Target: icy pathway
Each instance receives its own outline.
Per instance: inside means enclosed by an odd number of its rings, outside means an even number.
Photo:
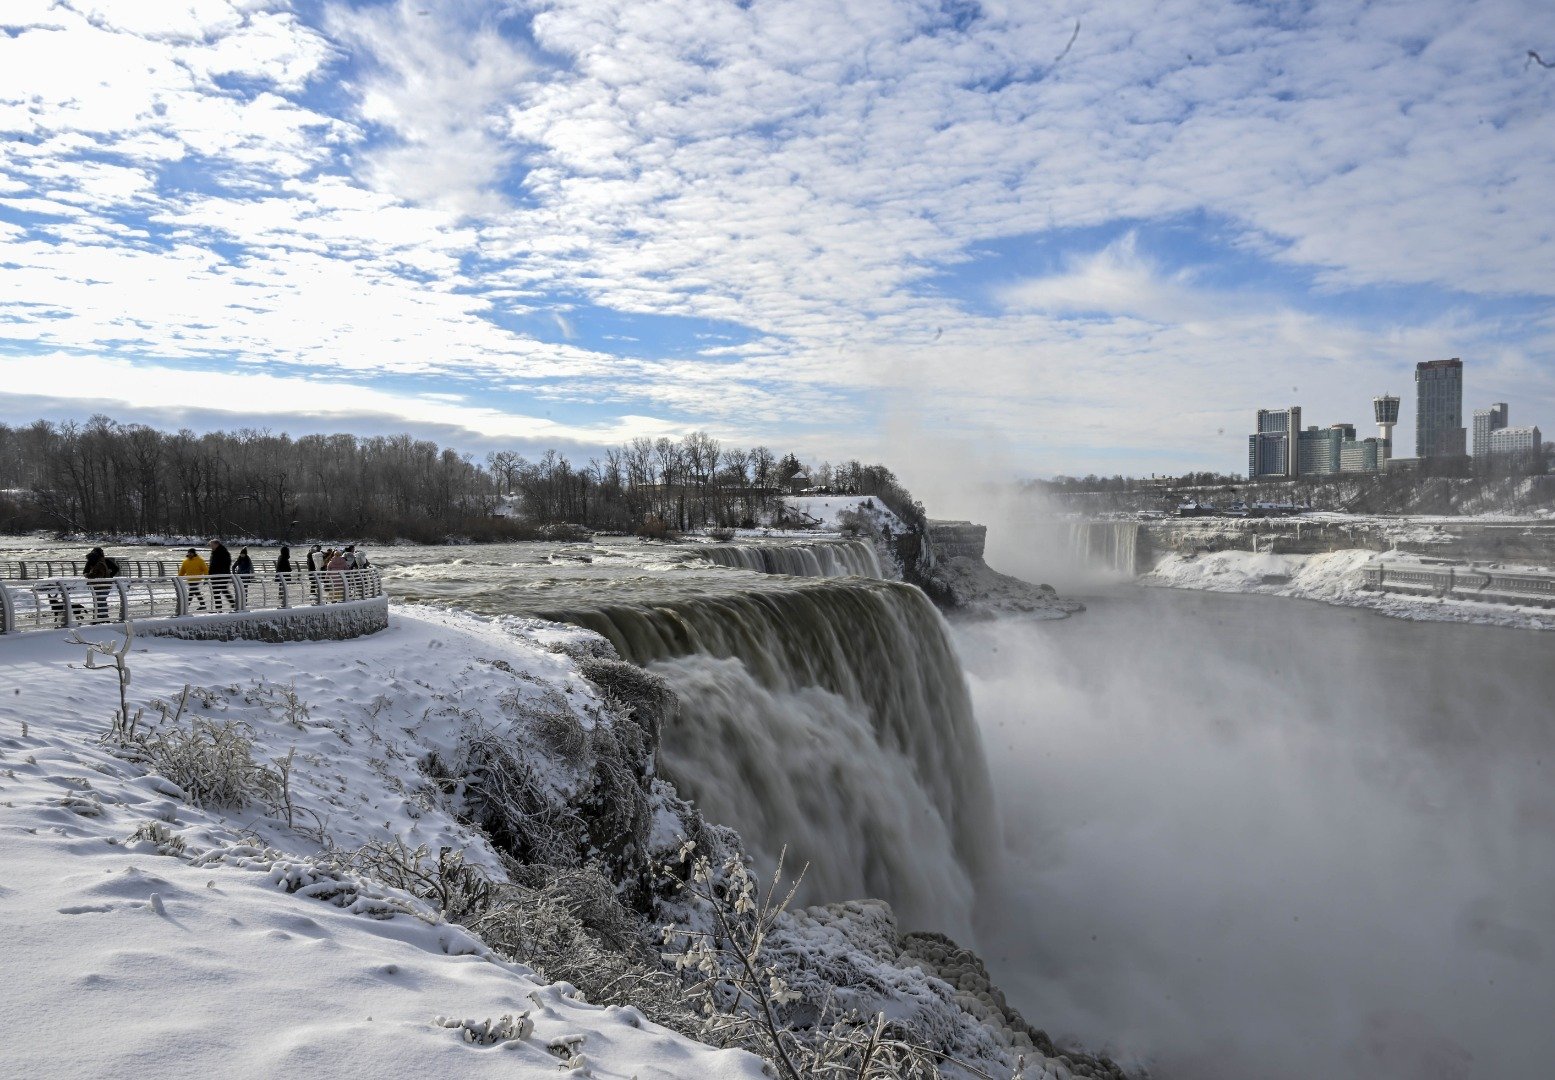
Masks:
[[[646,1022],[632,1009],[595,1007],[572,999],[565,984],[545,985],[524,967],[490,958],[462,929],[405,913],[377,920],[279,889],[265,866],[230,858],[201,867],[128,837],[144,822],[159,821],[194,849],[234,852],[244,840],[304,857],[317,848],[257,808],[225,815],[192,808],[163,780],[109,755],[97,742],[111,707],[112,677],[67,668],[83,651],[43,634],[0,644],[0,1013],[0,1071],[12,1076],[174,1077],[320,1075],[334,1078],[433,1075],[557,1076],[580,1053],[576,1075],[610,1078],[759,1078],[764,1074],[754,1056],[704,1047]],[[459,720],[430,688],[456,684],[461,701],[479,708],[514,678],[485,662],[496,658],[533,677],[536,692],[586,693],[567,661],[474,620],[396,613],[390,631],[358,642],[273,645],[155,641],[133,654],[135,699],[172,695],[184,684],[291,682],[314,709],[299,726],[232,694],[213,707],[256,728],[256,759],[298,748],[298,804],[319,810],[339,844],[403,834],[413,843],[462,842],[458,823],[407,802],[404,788],[417,753],[456,736]],[[485,1046],[467,1042],[461,1028],[435,1025],[435,1016],[484,1020],[527,1013],[534,1031]]]

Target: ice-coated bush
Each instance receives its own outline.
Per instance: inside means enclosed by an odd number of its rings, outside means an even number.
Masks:
[[[490,1046],[501,1042],[526,1039],[533,1033],[534,1025],[527,1012],[521,1012],[516,1015],[505,1014],[495,1019],[487,1018],[483,1020],[438,1016],[433,1019],[434,1026],[455,1030],[466,1043],[481,1046]]]
[[[240,721],[219,721],[205,717],[195,717],[185,726],[166,727],[139,734],[123,746],[126,753],[177,785],[190,803],[206,809],[241,809],[255,802],[273,806],[280,802],[282,783],[276,769],[254,762],[251,729]]]
[[[469,818],[490,836],[494,844],[520,861],[556,865],[576,864],[586,845],[587,830],[576,809],[558,797],[508,741],[489,728],[477,727],[470,730],[462,744],[463,762],[443,766],[454,772],[462,771],[464,805]]]
[[[672,722],[678,711],[678,700],[664,679],[636,665],[609,658],[587,658],[578,663],[580,673],[602,691],[607,698],[619,703],[628,717],[649,735],[651,749],[656,751],[660,733],[666,724]]]

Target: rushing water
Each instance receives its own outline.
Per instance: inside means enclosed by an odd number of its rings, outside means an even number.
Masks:
[[[399,599],[440,601],[491,614],[519,614],[571,622],[605,635],[621,655],[666,677],[681,702],[679,719],[662,733],[661,767],[710,819],[736,828],[761,861],[770,866],[785,845],[790,869],[808,864],[802,898],[812,902],[876,896],[890,900],[906,926],[970,934],[975,890],[997,836],[986,767],[963,676],[944,621],[919,589],[879,579],[880,566],[866,543],[842,540],[775,544],[466,549],[416,552],[401,563],[398,549],[379,558],[388,591]]]
[[[787,844],[796,859],[810,863],[808,897],[831,900],[869,896],[889,899],[909,927],[969,931],[973,889],[996,835],[983,755],[962,674],[942,619],[920,591],[906,584],[853,580],[789,588],[583,610],[540,612],[594,629],[612,641],[621,655],[665,676],[682,702],[680,721],[664,736],[664,769],[710,818],[733,826],[770,859],[775,844]]]
[[[1006,832],[1004,901],[989,904],[979,938],[1011,999],[1057,1031],[1153,1061],[1157,1078],[1451,1078],[1550,1075],[1555,996],[1555,638],[1525,631],[1407,622],[1356,611],[1276,598],[1126,588],[1087,600],[1086,615],[1060,623],[990,623],[957,628]]]
[[[843,576],[882,577],[882,569],[874,547],[865,541],[838,541],[829,543],[740,544],[701,545],[693,549],[698,556],[718,565],[743,569],[759,573],[806,577],[839,577]]]

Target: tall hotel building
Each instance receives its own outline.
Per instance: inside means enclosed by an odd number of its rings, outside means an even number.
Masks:
[[[1480,459],[1487,458],[1491,452],[1491,437],[1494,432],[1508,427],[1509,409],[1507,403],[1496,403],[1488,409],[1475,410],[1473,421],[1473,456]]]
[[[1248,477],[1275,476],[1294,477],[1299,474],[1300,464],[1298,445],[1301,421],[1301,410],[1298,405],[1287,409],[1259,410],[1257,414],[1257,432],[1249,437]]]
[[[1417,392],[1416,430],[1416,457],[1420,459],[1461,456],[1467,453],[1462,407],[1462,361],[1458,358],[1417,363],[1415,376]]]

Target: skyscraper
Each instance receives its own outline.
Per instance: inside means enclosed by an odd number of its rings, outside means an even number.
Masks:
[[[1491,433],[1506,427],[1508,423],[1509,409],[1507,403],[1496,403],[1488,409],[1475,410],[1473,424],[1473,454],[1475,458],[1487,458],[1491,452]]]
[[[1417,404],[1416,421],[1416,456],[1420,459],[1461,456],[1466,453],[1465,432],[1462,421],[1462,362],[1458,357],[1445,360],[1419,362],[1416,367]]]
[[[1298,405],[1287,409],[1257,410],[1257,432],[1249,437],[1248,476],[1254,479],[1263,476],[1278,476],[1293,477],[1299,474],[1298,434],[1300,430],[1301,410]]]

